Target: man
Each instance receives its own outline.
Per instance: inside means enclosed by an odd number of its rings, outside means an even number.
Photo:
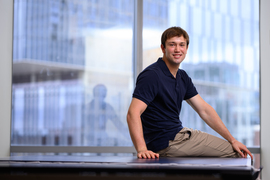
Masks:
[[[148,67],[138,76],[135,89],[133,94],[133,98],[127,114],[127,121],[132,141],[137,151],[137,158],[157,158],[160,156],[167,156],[171,157],[182,156],[204,156],[227,157],[247,157],[248,153],[253,160],[252,155],[245,145],[236,140],[230,133],[214,109],[201,98],[193,84],[191,79],[184,70],[179,69],[180,63],[184,60],[187,53],[189,42],[189,37],[185,30],[179,27],[171,27],[163,32],[161,39],[161,48],[164,56]],[[206,133],[188,128],[182,126],[179,116],[183,99],[199,114],[199,115],[208,125],[227,140],[222,139]]]

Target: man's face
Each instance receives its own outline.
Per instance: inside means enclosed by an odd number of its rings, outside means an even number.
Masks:
[[[164,55],[163,56],[163,60],[170,64],[174,66],[177,65],[179,66],[182,61],[184,60],[188,49],[186,40],[183,36],[179,37],[177,36],[169,39],[167,39],[165,43],[166,47],[165,48],[162,44],[161,47],[162,51]]]

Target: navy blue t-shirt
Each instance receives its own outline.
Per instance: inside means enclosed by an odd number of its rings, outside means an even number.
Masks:
[[[153,150],[151,151],[156,152],[165,148],[168,147],[169,141],[174,139],[176,134],[183,128],[182,123],[180,120],[179,116],[182,104],[182,101],[190,98],[198,94],[198,93],[192,82],[191,78],[188,76],[184,70],[179,69],[177,73],[176,78],[171,74],[168,68],[162,58],[159,58],[158,61],[149,66],[139,74],[134,92],[133,97],[138,99],[142,101],[147,104],[146,110],[142,113],[141,117],[143,128],[144,137],[148,150]]]

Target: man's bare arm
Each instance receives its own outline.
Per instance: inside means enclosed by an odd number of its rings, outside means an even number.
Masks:
[[[141,119],[141,115],[147,107],[147,105],[142,101],[138,99],[134,98],[133,98],[128,111],[127,116],[127,121],[129,129],[130,135],[134,145],[137,152],[137,157],[140,158],[154,158],[159,157],[159,154],[157,154],[153,152],[148,150],[144,139],[143,132],[142,124]]]
[[[185,101],[187,101],[187,102],[200,116],[210,127],[218,133],[224,138],[230,142],[235,150],[243,157],[247,157],[247,155],[248,153],[253,160],[253,157],[249,150],[247,149],[245,145],[238,141],[233,137],[220,118],[214,109],[207,103],[203,100],[199,94],[195,96]]]

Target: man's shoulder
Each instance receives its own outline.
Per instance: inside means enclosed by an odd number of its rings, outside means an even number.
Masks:
[[[156,61],[155,63],[153,63],[144,69],[141,73],[141,74],[145,73],[150,74],[160,74],[158,73],[162,70],[161,69]]]
[[[139,84],[143,83],[146,84],[150,85],[148,84],[153,84],[157,85],[159,83],[159,79],[160,79],[162,75],[161,70],[158,66],[156,62],[152,64],[147,67],[139,74],[137,78],[137,83],[135,84],[141,83]]]
[[[189,76],[185,70],[181,69],[178,70],[178,71],[182,78],[184,78],[188,77],[189,79]]]
[[[153,63],[146,67],[145,69],[154,70],[159,70],[160,68],[159,62],[157,61]]]
[[[178,72],[182,74],[187,74],[185,70],[181,69],[178,69]]]
[[[137,79],[140,80],[145,80],[151,82],[153,82],[157,80],[158,78],[159,80],[160,73],[159,69],[155,67],[148,67],[146,68],[139,74]]]

